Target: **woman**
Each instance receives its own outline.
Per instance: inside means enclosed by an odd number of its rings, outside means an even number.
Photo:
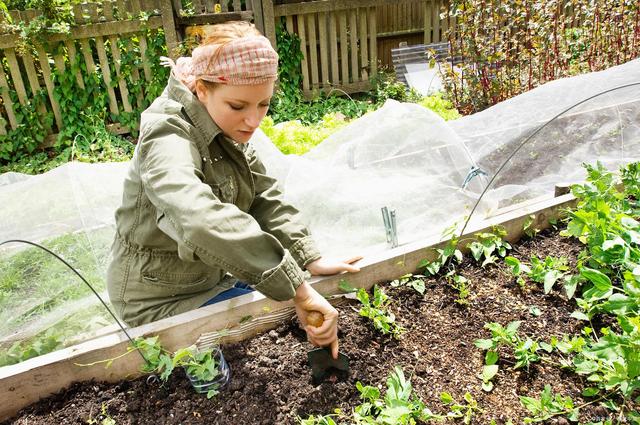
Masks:
[[[213,303],[247,291],[244,281],[271,299],[282,301],[293,298],[300,321],[313,345],[330,347],[337,358],[337,311],[305,281],[304,268],[314,275],[334,274],[343,271],[355,272],[359,269],[351,264],[359,257],[345,262],[327,260],[320,255],[306,227],[299,223],[298,210],[283,201],[275,180],[267,175],[263,165],[248,142],[267,112],[277,76],[277,54],[266,39],[249,23],[233,22],[215,26],[203,45],[195,49],[191,58],[180,58],[172,67],[171,77],[163,93],[141,116],[140,137],[125,181],[122,206],[116,211],[116,232],[107,281],[110,299],[120,318],[131,325],[138,325]],[[306,311],[319,310],[324,316],[324,324],[317,328],[306,326]]]

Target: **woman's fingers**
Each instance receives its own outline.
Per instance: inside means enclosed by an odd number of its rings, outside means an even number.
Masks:
[[[362,259],[364,257],[362,256],[356,256],[351,258],[346,261],[344,263],[351,264]]]

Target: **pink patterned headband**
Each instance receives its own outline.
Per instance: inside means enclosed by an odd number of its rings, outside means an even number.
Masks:
[[[233,85],[256,85],[277,78],[278,55],[265,36],[250,36],[235,39],[225,44],[212,44],[201,46],[193,50],[191,57],[179,57],[175,63],[170,59],[162,56],[162,64],[171,67],[174,75],[186,85],[191,91],[195,93],[195,84],[197,79],[218,83]]]

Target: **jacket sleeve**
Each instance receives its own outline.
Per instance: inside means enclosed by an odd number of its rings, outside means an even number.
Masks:
[[[179,252],[191,251],[206,264],[226,270],[238,278],[251,284],[268,297],[280,301],[294,298],[296,288],[304,281],[304,274],[292,256],[274,236],[264,231],[252,216],[243,212],[234,205],[221,202],[208,184],[204,183],[199,152],[190,139],[188,124],[176,117],[169,117],[153,124],[145,129],[137,160],[145,193],[158,210],[158,214],[169,221],[174,230],[170,235],[177,243]]]
[[[248,144],[246,153],[254,181],[256,193],[249,212],[256,219],[263,229],[276,237],[280,242],[292,255],[302,269],[309,263],[320,258],[321,255],[307,228],[301,222],[300,213],[296,208],[284,201],[277,180],[267,175],[265,167],[256,154],[253,148]]]

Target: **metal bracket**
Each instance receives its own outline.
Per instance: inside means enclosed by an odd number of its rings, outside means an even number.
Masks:
[[[381,208],[383,219],[386,235],[386,239],[389,244],[390,242],[392,249],[398,246],[397,226],[396,219],[396,210],[389,210],[388,207],[383,207]]]
[[[464,180],[461,187],[464,190],[475,176],[481,175],[488,176],[488,175],[485,171],[480,168],[476,166],[472,166],[470,170]]]

